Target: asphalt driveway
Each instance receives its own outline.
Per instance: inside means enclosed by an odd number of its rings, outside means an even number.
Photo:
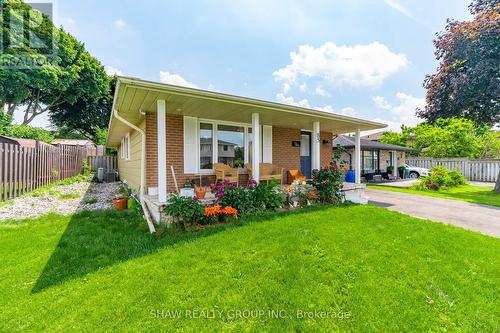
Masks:
[[[500,207],[489,206],[466,202],[398,192],[378,190],[367,188],[366,190],[369,203],[416,217],[428,219],[458,226],[464,228],[480,232],[491,236],[500,237]]]

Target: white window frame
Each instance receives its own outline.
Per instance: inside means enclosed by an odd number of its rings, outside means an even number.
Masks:
[[[123,139],[122,137],[121,150],[121,158],[127,160],[127,161],[130,160],[130,133],[127,133],[125,137]]]
[[[252,127],[252,123],[244,123],[225,121],[221,121],[217,120],[209,119],[198,118],[197,133],[197,145],[198,157],[197,166],[198,174],[212,174],[214,173],[213,169],[200,169],[200,158],[201,160],[200,151],[200,124],[203,123],[212,125],[212,155],[213,163],[218,163],[218,139],[217,135],[218,129],[218,125],[227,125],[240,127],[244,127],[244,163],[250,163],[249,158],[249,133],[248,129]],[[262,146],[262,129],[260,132],[261,138],[260,142]],[[261,150],[260,148],[262,158],[262,147]]]

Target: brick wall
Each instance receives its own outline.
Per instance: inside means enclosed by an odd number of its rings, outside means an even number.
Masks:
[[[320,166],[323,166],[327,164],[332,160],[333,154],[333,148],[332,141],[333,137],[332,133],[326,132],[321,132],[320,135]],[[329,144],[323,144],[323,140],[327,140]]]
[[[292,141],[301,141],[301,133],[299,129],[292,129],[276,127],[273,126],[272,143],[272,158],[273,164],[278,165],[284,168],[284,182],[286,182],[286,178],[287,170],[294,169],[300,169],[300,147],[292,147]]]

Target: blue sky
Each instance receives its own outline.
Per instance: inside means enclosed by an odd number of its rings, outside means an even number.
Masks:
[[[57,5],[56,22],[86,44],[87,49],[103,63],[109,72],[169,83],[187,85],[245,96],[311,107],[386,122],[395,130],[402,124],[414,125],[419,121],[414,115],[414,108],[423,105],[425,93],[421,85],[426,74],[434,72],[437,64],[432,43],[435,32],[443,30],[447,18],[464,20],[470,18],[467,8],[469,0],[419,1],[415,0],[287,1],[143,1],[96,1],[58,0]],[[35,125],[46,125],[46,120],[38,119]]]

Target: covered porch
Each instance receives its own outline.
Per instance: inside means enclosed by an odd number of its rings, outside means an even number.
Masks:
[[[248,171],[244,164],[250,165],[252,170],[251,178],[259,182],[261,168],[253,167],[266,163],[279,166],[286,170],[300,169],[308,177],[312,171],[331,161],[333,136],[344,133],[356,133],[356,142],[354,158],[356,165],[360,165],[360,131],[386,127],[383,124],[338,114],[214,92],[170,85],[130,78],[119,77],[117,85],[114,106],[114,114],[125,120],[112,122],[108,143],[118,142],[131,123],[143,132],[140,195],[149,192],[157,198],[159,204],[165,203],[169,192],[175,191],[190,179],[214,176],[214,163],[226,164],[248,179]],[[356,167],[356,182],[360,180],[360,169]]]

